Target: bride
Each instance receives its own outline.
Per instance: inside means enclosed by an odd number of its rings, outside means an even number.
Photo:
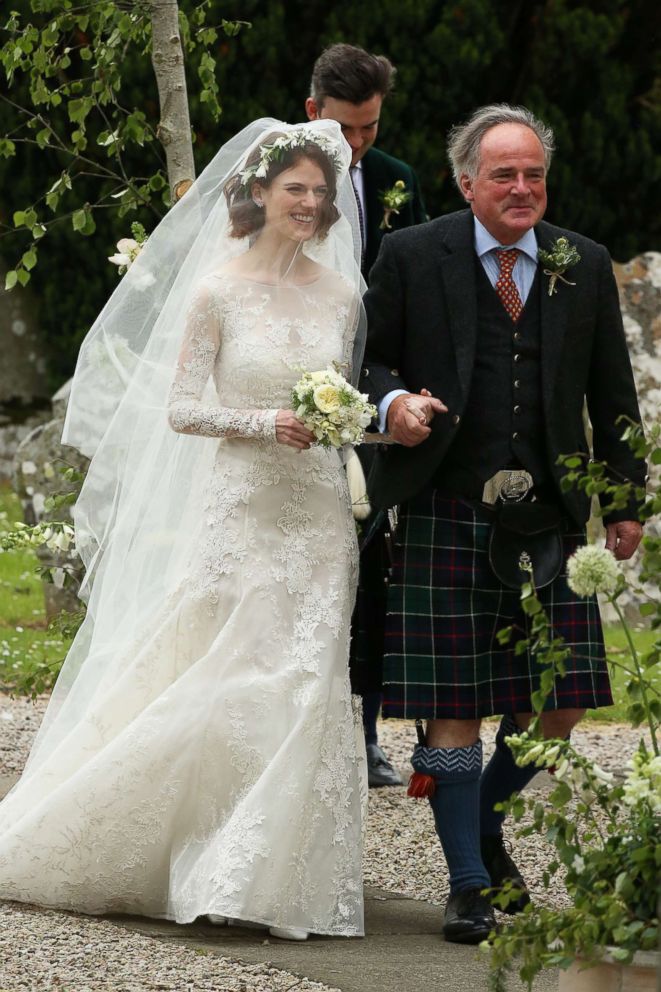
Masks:
[[[92,913],[129,913],[189,922],[204,914],[264,924],[277,936],[301,939],[308,934],[362,935],[361,806],[364,801],[362,734],[352,709],[347,668],[349,628],[355,590],[357,551],[345,476],[338,452],[311,445],[312,436],[291,412],[291,389],[302,373],[338,362],[358,372],[361,335],[360,279],[350,218],[358,229],[348,171],[351,151],[332,120],[290,126],[262,119],[231,140],[155,231],[97,320],[80,352],[63,439],[93,457],[75,515],[78,548],[86,564],[87,615],[63,669],[22,779],[0,806],[0,898]]]

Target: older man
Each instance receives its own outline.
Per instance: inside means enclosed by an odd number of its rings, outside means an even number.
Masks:
[[[409,197],[398,212],[390,215],[388,222],[393,231],[423,222],[427,219],[417,177],[408,164],[373,147],[377,135],[383,103],[393,85],[396,69],[385,56],[373,54],[353,45],[338,43],[324,50],[314,64],[310,92],[304,107],[309,119],[330,119],[338,121],[352,150],[351,176],[360,212],[363,247],[363,273],[367,279],[385,233],[383,194],[399,181]],[[362,696],[369,786],[374,787],[401,785],[401,778],[378,743],[377,719],[381,703],[382,665],[386,590],[385,581],[388,559],[385,541],[385,514],[373,514],[363,522],[358,596],[352,624],[351,673],[353,690]],[[371,449],[365,444],[357,452],[366,474],[371,464]]]
[[[451,877],[443,930],[447,940],[472,943],[482,940],[494,924],[493,908],[480,891],[511,879],[519,893],[510,910],[519,911],[529,899],[523,879],[502,844],[502,816],[493,807],[525,786],[537,769],[517,767],[505,739],[528,724],[538,677],[533,659],[497,642],[496,632],[509,625],[526,632],[517,590],[496,577],[487,548],[494,520],[512,498],[525,503],[523,516],[542,513],[554,534],[561,531],[565,559],[582,540],[591,505],[585,493],[561,490],[558,455],[588,451],[582,416],[585,398],[592,423],[594,455],[608,464],[614,478],[644,482],[644,469],[621,439],[620,415],[640,418],[609,256],[605,248],[580,235],[545,223],[546,178],[553,148],[553,132],[524,108],[495,105],[479,109],[466,124],[453,130],[449,148],[456,181],[470,208],[386,238],[372,273],[366,301],[369,328],[364,380],[396,445],[380,450],[371,478],[372,501],[379,506],[401,505],[386,629],[384,716],[427,719],[426,746],[417,748],[413,766],[435,778],[436,790],[430,801]],[[570,647],[566,676],[557,680],[541,722],[546,736],[567,736],[587,709],[611,702],[597,602],[575,599],[562,572],[538,592],[554,628]],[[606,517],[607,545],[620,560],[633,554],[642,534],[633,507]],[[562,236],[581,256],[550,293],[548,266],[538,263],[538,249],[553,252]],[[503,713],[494,755],[482,773],[481,718]]]

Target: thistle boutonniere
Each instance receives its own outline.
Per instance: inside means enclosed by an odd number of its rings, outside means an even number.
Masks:
[[[581,257],[574,245],[570,244],[567,238],[561,236],[551,246],[551,251],[546,251],[538,247],[538,258],[545,267],[543,271],[549,278],[548,296],[557,291],[556,283],[558,279],[570,286],[577,285],[563,277],[565,272],[580,261]]]
[[[391,226],[390,219],[393,214],[398,215],[400,210],[412,197],[412,193],[406,190],[406,186],[404,180],[397,180],[393,187],[381,193],[380,198],[384,208],[384,215],[380,225],[380,230],[390,230]]]

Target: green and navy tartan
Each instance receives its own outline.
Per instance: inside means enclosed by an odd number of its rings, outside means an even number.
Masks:
[[[494,577],[488,562],[489,515],[465,502],[427,490],[402,507],[394,545],[392,578],[390,583],[385,638],[383,713],[384,717],[411,718],[471,719],[494,714],[531,712],[531,693],[539,687],[538,662],[528,653],[515,655],[514,644],[528,629],[528,619],[521,609],[518,591],[506,588]],[[577,598],[568,587],[564,569],[555,581],[538,593],[557,636],[562,636],[572,652],[566,660],[567,675],[556,680],[555,689],[547,701],[547,709],[591,708],[612,704],[597,598]],[[564,534],[565,561],[585,540],[585,533],[575,531]],[[496,632],[511,625],[521,633],[507,645],[499,645]]]

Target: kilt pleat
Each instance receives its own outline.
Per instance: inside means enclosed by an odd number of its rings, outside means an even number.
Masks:
[[[519,592],[505,587],[494,577],[488,562],[489,518],[468,503],[428,490],[417,496],[402,508],[394,543],[392,576],[389,588],[385,635],[383,713],[385,717],[469,719],[495,714],[531,711],[531,694],[539,687],[540,666],[530,652],[515,654],[515,641],[527,635],[529,620],[521,609]],[[568,587],[564,568],[556,580],[538,593],[556,636],[562,636],[570,650],[564,677],[556,679],[554,691],[547,701],[547,709],[592,708],[612,703],[598,603],[595,598],[577,598]],[[565,561],[585,540],[585,533],[575,530],[564,535]],[[497,631],[512,625],[519,634],[507,645],[498,644]]]

